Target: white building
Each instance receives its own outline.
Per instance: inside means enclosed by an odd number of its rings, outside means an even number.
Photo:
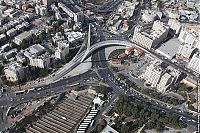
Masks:
[[[4,34],[0,34],[0,42],[3,41],[7,40],[6,39],[6,35]]]
[[[174,79],[174,78],[171,74],[167,73],[165,73],[161,78],[159,84],[157,86],[157,91],[162,92],[162,93],[165,92],[168,87],[173,83]]]
[[[62,32],[58,32],[55,34],[56,35],[52,37],[52,39],[53,43],[57,44],[58,42],[64,40],[66,38],[60,33]]]
[[[188,65],[188,68],[193,70],[194,71],[198,73],[200,73],[200,55],[199,54],[195,54],[195,56],[194,54]]]
[[[200,37],[198,33],[194,31],[188,29],[184,27],[184,28],[181,29],[180,33],[178,38],[181,42],[193,45],[193,46],[198,48],[199,50],[200,48]]]
[[[32,33],[27,31],[24,32],[15,37],[13,41],[15,43],[18,45],[20,45],[26,41],[27,41],[31,40],[32,36]]]
[[[142,31],[143,27],[144,26],[138,25],[134,28],[134,33],[132,34],[140,33]]]
[[[117,14],[118,14],[122,15],[120,16],[124,18],[128,18],[132,17],[135,9],[135,3],[134,2],[132,3],[128,1],[123,1],[121,5],[119,5],[117,11],[116,10]]]
[[[176,38],[172,38],[174,39],[171,39],[168,41],[160,45],[160,47],[159,47],[155,50],[157,53],[162,55],[170,60],[171,60],[176,56],[177,52],[177,51],[179,48],[181,44],[181,42]]]
[[[25,50],[24,55],[24,56],[28,58],[30,65],[33,66],[41,68],[46,68],[48,67],[50,63],[50,59],[49,55],[43,54],[41,53],[44,53],[45,49],[44,47],[39,44],[34,44],[36,45],[31,46]]]
[[[173,19],[169,19],[168,24],[171,29],[175,31],[175,34],[179,35],[177,34],[179,34],[182,27],[181,23],[177,20]]]
[[[161,19],[162,17],[162,12],[153,11],[151,10],[152,11],[148,10],[144,10],[144,11],[141,18],[143,22],[149,23],[152,22],[158,18]]]
[[[166,9],[168,10],[166,11],[168,15],[169,18],[174,19],[179,19],[180,17],[180,15],[178,11],[174,11],[170,9]]]
[[[136,43],[148,49],[150,49],[154,47],[155,47],[166,39],[168,34],[169,28],[163,23],[159,21],[154,21],[154,23],[151,31],[147,33],[148,32],[142,32],[134,33],[132,40]]]
[[[61,2],[59,2],[58,4],[58,8],[59,7],[71,18],[73,18],[75,14],[73,11],[72,11]]]
[[[42,4],[46,5],[46,6],[50,5],[55,1],[53,0],[42,0]]]
[[[70,32],[66,33],[67,37],[69,42],[73,44],[79,42],[77,41],[81,41],[83,39],[84,35],[83,33],[79,32],[71,31],[73,32]]]
[[[142,79],[144,79],[146,84],[151,86],[152,88],[156,88],[157,91],[161,92],[165,92],[167,88],[169,88],[172,84],[176,83],[178,78],[179,78],[181,74],[182,73],[177,70],[169,66],[165,68],[162,66],[162,62],[158,61],[159,60],[154,60],[154,62],[153,60],[149,66],[148,65],[145,71],[141,76]]]
[[[21,64],[19,64],[15,62],[14,63],[6,64],[8,65],[4,68],[4,72],[6,77],[8,81],[13,81],[11,82],[18,81],[22,81],[24,78],[24,70]]]
[[[30,60],[30,65],[35,67],[42,68],[48,68],[48,67],[50,63],[50,59],[49,55],[47,55],[43,54],[43,55],[35,57],[32,57],[28,60]]]
[[[178,52],[177,50],[177,55],[182,57],[186,59],[189,59],[191,57],[193,57],[191,56],[195,53],[196,49],[193,45],[189,44],[181,44],[179,47]]]
[[[63,60],[63,58],[64,60],[66,56],[69,52],[69,46],[68,42],[64,41],[60,41],[59,43],[58,41],[58,47],[56,49],[55,54],[55,58]]]
[[[39,5],[41,6],[37,5],[35,8],[36,14],[43,16],[45,16],[49,13],[48,12],[47,6],[43,5]]]
[[[9,30],[5,33],[10,37],[12,37],[16,35],[17,34],[17,30],[14,28],[13,28]]]
[[[74,12],[66,6],[64,6],[66,5],[61,2],[59,2],[58,4],[58,8],[59,7],[72,19],[76,22],[79,22],[83,20],[84,16],[83,12],[78,12],[76,13]]]
[[[161,62],[160,62],[156,60],[157,61],[153,61],[152,64],[151,64],[146,68],[145,72],[142,76],[142,77],[145,81],[145,83],[151,85],[151,87],[155,88],[159,82],[161,77],[163,73],[163,68],[159,65],[161,65]]]

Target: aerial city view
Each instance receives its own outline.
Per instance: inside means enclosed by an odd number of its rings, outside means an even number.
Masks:
[[[200,0],[78,0],[0,0],[0,133],[200,133],[200,90],[199,86],[200,82]]]

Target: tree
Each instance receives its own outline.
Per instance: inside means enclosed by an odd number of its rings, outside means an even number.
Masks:
[[[128,125],[127,127],[125,123],[124,125],[122,125],[121,129],[121,133],[129,133],[129,128]]]
[[[48,75],[48,70],[46,69],[40,69],[39,72],[39,77],[44,77]]]
[[[0,75],[3,75],[4,73],[4,67],[1,63],[0,65]]]
[[[125,80],[125,76],[123,74],[119,73],[118,76],[121,80]]]

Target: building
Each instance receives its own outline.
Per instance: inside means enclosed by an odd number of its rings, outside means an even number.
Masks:
[[[48,68],[50,63],[50,59],[49,55],[43,54],[41,56],[33,57],[29,58],[29,61],[31,62],[29,62],[31,66],[37,67],[40,68]]]
[[[43,5],[39,5],[41,6],[37,5],[35,8],[36,14],[43,16],[45,16],[49,13],[48,12],[47,6]]]
[[[32,33],[27,31],[24,32],[15,37],[13,41],[15,43],[18,45],[20,45],[26,41],[30,41],[32,38]]]
[[[6,39],[6,35],[4,34],[0,34],[0,42],[7,40]]]
[[[52,4],[53,2],[54,4],[54,0],[42,0],[42,4],[45,4],[43,5],[48,6]]]
[[[72,10],[65,6],[66,5],[61,2],[59,2],[58,4],[58,8],[59,6],[70,18],[74,18],[75,14]]]
[[[196,51],[197,50],[193,45],[189,44],[181,44],[179,47],[178,52],[177,50],[177,55],[178,57],[182,57],[188,60],[191,58]]]
[[[190,69],[191,69],[196,72],[199,73],[200,73],[200,57],[199,52],[198,54],[194,54],[187,67]]]
[[[17,11],[13,8],[8,8],[10,9],[4,10],[4,14],[6,15],[10,15],[16,12]]]
[[[15,62],[9,64],[7,64],[4,69],[4,72],[7,79],[9,81],[15,82],[16,81],[21,81],[23,80],[25,75],[24,73],[24,69],[21,64],[19,64]]]
[[[119,5],[117,11],[116,10],[117,14],[120,14],[122,18],[128,18],[132,17],[135,9],[135,3],[134,2],[132,3],[128,1],[123,1],[122,4]]]
[[[62,41],[58,42],[58,47],[56,49],[55,54],[55,58],[62,60],[65,59],[66,56],[69,52],[69,45],[67,41]]]
[[[176,11],[169,9],[171,10],[167,9],[166,13],[167,13],[169,18],[174,19],[179,19],[180,17],[180,15],[178,11]]]
[[[181,42],[193,45],[193,46],[198,48],[199,50],[200,48],[200,37],[198,33],[192,30],[190,30],[186,28],[182,28],[181,30],[178,38]]]
[[[134,33],[133,34],[139,33],[143,30],[143,26],[139,25],[136,25],[134,29]]]
[[[65,40],[65,38],[62,34],[61,32],[57,32],[55,35],[55,36],[52,37],[53,44],[54,43],[56,44],[60,41]]]
[[[175,32],[175,34],[179,35],[180,31],[182,27],[181,23],[177,20],[175,19],[169,19],[168,24],[171,29]]]
[[[142,21],[148,23],[152,22],[158,18],[161,19],[162,17],[162,12],[154,11],[150,10],[152,11],[148,10],[144,10],[142,14],[142,18],[141,16]]]
[[[170,66],[165,66],[167,65],[157,60],[154,60],[154,62],[153,60],[149,66],[148,65],[145,71],[141,76],[141,78],[145,80],[146,85],[148,85],[153,88],[154,88],[158,91],[163,93],[164,92],[165,92],[167,88],[171,87],[171,85],[176,83],[178,80],[181,74],[181,72],[175,69]]]
[[[163,44],[155,50],[156,52],[171,60],[172,59],[176,56],[178,50],[181,44],[181,42],[176,38],[172,38],[174,39],[171,39],[165,43]]]
[[[174,78],[171,74],[167,73],[165,73],[161,78],[159,84],[157,86],[157,91],[162,92],[162,93],[165,92],[168,87],[173,83],[174,79]]]
[[[114,129],[108,125],[99,133],[120,133],[118,132]]]
[[[187,4],[186,2],[188,8],[194,9],[196,1],[197,0],[187,0]]]
[[[151,86],[153,88],[157,87],[157,85],[159,82],[162,75],[164,71],[164,70],[161,66],[161,62],[156,60],[157,61],[153,61],[151,65],[150,63],[149,67],[148,65],[143,75],[142,76],[142,77],[145,81],[146,84]]]
[[[80,32],[77,32],[74,31],[70,32],[64,34],[67,36],[69,42],[73,44],[74,44],[82,40],[84,36],[84,34]]]
[[[154,21],[154,23],[152,27],[152,30],[147,32],[141,31],[143,32],[140,32],[134,33],[132,40],[136,43],[144,47],[145,48],[150,49],[155,47],[166,39],[168,34],[169,28],[162,22],[158,21]]]
[[[59,7],[72,19],[76,22],[82,22],[84,18],[84,16],[83,12],[74,12],[64,4],[61,2],[58,3],[58,7]]]
[[[43,54],[45,52],[45,48],[39,44],[34,44],[36,45],[31,46],[25,50],[24,55],[27,59],[28,58],[30,65],[36,67],[42,68],[46,68],[48,67],[50,63],[50,59],[49,55]]]
[[[0,14],[3,14],[4,12],[7,8],[8,7],[4,6],[0,5]]]
[[[17,51],[17,49],[15,48],[13,49],[12,49],[4,53],[4,59],[9,60],[9,59],[14,57],[16,55]]]
[[[14,28],[13,28],[9,30],[5,33],[10,37],[14,37],[13,36],[17,35],[17,30]]]

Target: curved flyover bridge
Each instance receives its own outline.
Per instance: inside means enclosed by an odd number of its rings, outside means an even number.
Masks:
[[[131,42],[122,40],[105,40],[107,41],[102,41],[95,44],[91,46],[85,50],[79,53],[76,57],[77,58],[74,58],[68,66],[63,68],[63,69],[56,73],[54,77],[52,77],[53,82],[54,82],[66,75],[66,74],[72,70],[80,64],[90,56],[92,55],[92,53],[99,49],[99,48],[111,46],[132,46],[140,48],[142,50],[147,53],[151,53],[150,52],[142,47],[135,44]]]
[[[100,48],[104,47],[113,46],[127,46],[131,47],[132,46],[140,48],[142,50],[147,53],[151,53],[150,52],[142,47],[137,45],[134,43],[128,41],[118,40],[107,40],[105,41],[99,42],[93,45],[88,49],[85,51],[84,51],[85,53],[82,57],[81,62],[82,62],[95,51]]]

